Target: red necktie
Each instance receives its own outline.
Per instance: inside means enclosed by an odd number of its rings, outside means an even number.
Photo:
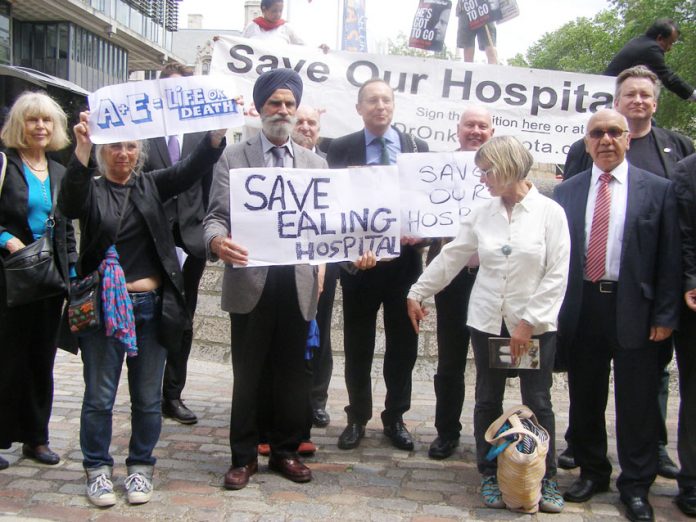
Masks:
[[[607,246],[611,201],[611,190],[609,186],[612,176],[610,173],[604,173],[599,176],[600,184],[597,191],[595,204],[588,247],[585,271],[587,276],[590,281],[595,282],[601,279],[605,272]]]

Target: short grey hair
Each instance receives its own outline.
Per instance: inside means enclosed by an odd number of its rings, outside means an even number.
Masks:
[[[496,178],[505,185],[508,185],[525,179],[533,164],[533,157],[524,145],[517,138],[510,136],[501,136],[497,137],[493,137],[481,146],[476,153],[475,158],[475,164],[485,163],[490,164],[495,173]]]

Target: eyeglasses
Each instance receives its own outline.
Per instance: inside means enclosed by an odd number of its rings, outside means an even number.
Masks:
[[[607,129],[593,129],[588,132],[588,136],[593,139],[602,139],[606,133],[611,139],[616,139],[622,136],[623,134],[629,131],[616,127],[611,127]]]

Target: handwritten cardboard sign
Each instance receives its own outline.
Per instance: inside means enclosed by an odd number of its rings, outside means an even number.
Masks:
[[[398,172],[396,166],[376,166],[333,170],[321,169],[248,168],[230,170],[230,228],[233,239],[248,249],[250,266],[353,261],[370,249],[380,259],[396,257],[400,254],[400,217]]]
[[[468,216],[475,207],[490,199],[490,194],[481,180],[481,173],[474,163],[474,152],[446,152],[442,153],[410,153],[398,155],[397,161],[400,182],[402,235],[406,236],[426,238],[431,237],[456,237],[461,222]]]
[[[89,96],[91,138],[93,143],[109,143],[132,140],[243,126],[244,115],[236,100],[239,94],[231,75],[219,76],[195,76],[133,82],[105,87],[96,91]]]

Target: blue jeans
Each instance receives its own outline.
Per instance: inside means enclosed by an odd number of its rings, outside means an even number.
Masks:
[[[131,435],[126,465],[154,465],[156,459],[151,455],[161,432],[161,387],[167,350],[157,341],[157,331],[161,316],[161,298],[157,291],[139,293],[131,293],[135,320],[138,351],[137,356],[126,358],[131,406]],[[112,417],[114,404],[125,353],[125,346],[101,330],[80,338],[85,390],[81,414],[80,443],[83,456],[83,466],[87,469],[103,466],[113,466],[113,459],[109,452],[112,435]]]

